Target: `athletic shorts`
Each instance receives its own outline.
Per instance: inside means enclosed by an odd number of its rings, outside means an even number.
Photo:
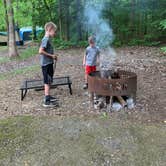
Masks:
[[[44,84],[51,84],[53,81],[53,76],[54,72],[53,68],[53,64],[49,64],[45,66],[42,66],[43,80]]]
[[[96,71],[96,66],[90,66],[86,65],[85,68],[85,72],[86,74],[90,74],[92,72]]]

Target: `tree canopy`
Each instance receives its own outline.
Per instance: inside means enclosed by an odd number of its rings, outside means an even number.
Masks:
[[[108,22],[112,29],[115,36],[114,44],[118,45],[125,44],[129,44],[131,45],[145,43],[157,44],[165,41],[166,35],[166,0],[102,0],[104,1],[96,0],[91,0],[90,3],[86,0],[28,0],[13,0],[12,4],[14,9],[14,17],[15,21],[20,27],[29,26],[35,27],[36,26],[41,26],[43,27],[46,22],[51,21],[55,22],[58,26],[58,35],[61,40],[70,41],[82,41],[86,40],[88,35],[89,35],[90,31],[87,32],[87,28],[85,28],[86,22],[85,13],[84,13],[86,5],[90,5],[95,6],[102,3],[103,7],[101,17]],[[5,18],[5,14],[4,7],[0,0],[0,30],[2,31],[6,30]],[[96,12],[100,9],[96,8]]]

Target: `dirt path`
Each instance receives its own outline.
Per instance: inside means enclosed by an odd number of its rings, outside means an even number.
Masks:
[[[43,96],[43,92],[38,92],[31,90],[28,93],[24,101],[22,103],[20,100],[20,93],[19,88],[22,81],[27,78],[37,78],[42,76],[39,69],[17,75],[10,76],[6,79],[0,80],[0,116],[3,117],[17,115],[48,115],[52,116],[61,115],[69,115],[73,114],[86,115],[92,114],[93,116],[101,112],[97,111],[89,111],[89,97],[86,91],[82,90],[84,72],[82,66],[82,58],[84,53],[84,49],[71,49],[69,50],[57,51],[60,55],[55,75],[60,76],[69,75],[72,80],[73,96],[69,95],[67,87],[60,87],[52,90],[52,94],[57,96],[60,101],[60,107],[56,109],[51,110],[47,110],[42,107]],[[116,64],[120,69],[129,70],[136,72],[138,77],[137,103],[136,107],[132,110],[126,110],[126,112],[133,121],[137,120],[142,121],[155,122],[163,122],[166,118],[166,102],[165,98],[166,80],[166,58],[160,55],[158,48],[152,47],[125,47],[116,49],[117,53],[117,57]],[[14,61],[9,63],[1,64],[0,73],[4,73],[27,66],[38,65],[39,61],[38,56],[34,56],[23,62]],[[118,113],[111,113],[110,116],[118,116]]]

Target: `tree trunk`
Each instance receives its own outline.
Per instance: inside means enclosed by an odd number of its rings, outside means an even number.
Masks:
[[[136,0],[131,0],[130,4],[131,6],[130,20],[130,25],[129,25],[132,36],[129,38],[133,38],[135,35],[135,21],[134,23],[135,17],[136,4]]]
[[[70,31],[69,33],[70,28],[70,24],[69,20],[70,22],[69,18],[70,20],[69,11],[69,0],[65,0],[65,23],[66,29],[65,27],[66,33],[65,34],[65,38],[68,42],[70,39]]]
[[[59,2],[59,8],[58,12],[59,18],[59,31],[61,41],[62,39],[62,7],[61,0],[59,0],[58,4]]]
[[[81,10],[80,12],[81,8],[81,1],[80,0],[76,0],[76,8],[77,12],[76,10],[77,14],[77,30],[78,36],[77,40],[80,41],[82,40],[82,36],[81,27]]]
[[[5,10],[5,14],[6,28],[7,33],[8,31],[8,27],[9,25],[7,11],[6,0],[3,0],[3,2]],[[9,34],[7,34],[7,45],[9,42]]]
[[[144,21],[145,22],[144,25],[144,35],[146,35],[148,31],[147,28],[148,28],[147,24],[148,26],[148,17],[147,19],[148,16],[146,11]]]
[[[17,48],[16,45],[15,34],[14,21],[14,17],[12,4],[11,0],[6,0],[7,12],[9,24],[8,29],[9,40],[8,47],[9,53],[8,51],[9,57],[14,57],[18,56]]]
[[[32,30],[33,34],[32,35],[32,39],[35,40],[37,39],[36,32],[36,26],[35,13],[34,14],[35,10],[35,4],[32,0],[32,10],[33,8],[32,15]]]

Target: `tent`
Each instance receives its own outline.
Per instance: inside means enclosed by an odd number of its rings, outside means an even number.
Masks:
[[[20,28],[19,33],[19,37],[20,35],[21,40],[25,41],[33,39],[32,38],[32,27],[24,27]],[[36,36],[42,32],[43,30],[43,28],[37,27],[36,30]]]
[[[0,45],[2,46],[6,46],[7,44],[7,32],[0,32]],[[19,34],[17,30],[15,30],[16,44],[17,45],[23,45],[23,42],[20,38]]]

